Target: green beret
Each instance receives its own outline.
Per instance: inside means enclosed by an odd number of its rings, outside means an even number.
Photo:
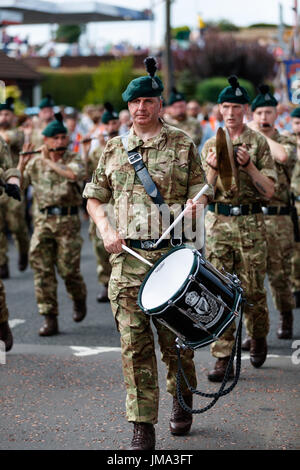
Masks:
[[[218,98],[217,102],[220,103],[228,102],[242,104],[246,104],[250,102],[250,99],[247,90],[239,84],[237,77],[233,75],[234,76],[228,77],[228,81],[230,85],[222,90],[219,95]]]
[[[168,105],[172,105],[173,103],[181,101],[185,101],[185,98],[183,94],[177,91],[177,90],[174,86],[171,91],[169,100]]]
[[[5,103],[1,103],[0,106],[0,111],[4,110],[8,110],[12,112],[14,112],[14,107],[13,102],[14,104],[14,98],[10,97],[8,97]]]
[[[64,125],[63,122],[63,118],[61,114],[62,113],[56,113],[55,116],[55,120],[49,123],[46,127],[42,132],[43,135],[47,137],[53,137],[58,134],[67,134],[68,130],[67,129]]]
[[[258,87],[260,92],[252,102],[251,107],[252,111],[255,111],[256,108],[261,107],[270,107],[268,106],[276,107],[278,103],[278,102],[275,97],[274,97],[270,91],[270,87],[267,85],[262,85]]]
[[[39,105],[40,110],[41,109],[47,107],[51,107],[51,108],[55,106],[55,104],[51,96],[52,95],[47,94],[45,98],[42,99]]]
[[[291,113],[290,116],[293,118],[300,118],[300,107],[297,107],[299,108],[295,108]]]
[[[122,94],[122,97],[125,102],[128,102],[140,97],[155,97],[160,96],[164,88],[161,80],[155,74],[157,68],[155,59],[152,57],[147,57],[144,61],[149,76],[143,76],[135,79],[131,81],[128,85],[126,89]]]
[[[111,120],[115,120],[119,119],[119,116],[117,112],[116,112],[111,104],[112,103],[107,102],[104,104],[105,110],[105,111],[103,114],[101,119],[102,123],[106,124]]]

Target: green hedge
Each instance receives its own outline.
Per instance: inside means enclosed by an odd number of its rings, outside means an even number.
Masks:
[[[196,95],[195,97],[201,104],[209,102],[212,103],[216,103],[218,96],[222,89],[229,85],[227,78],[223,77],[211,77],[213,78],[206,79],[197,84],[196,91]],[[247,80],[243,79],[239,79],[240,85],[244,87],[248,91],[251,101],[256,96],[255,89],[251,82]]]
[[[72,106],[78,109],[80,109],[84,98],[87,92],[91,89],[93,72],[90,71],[86,72],[69,72],[65,73],[60,71],[43,72],[44,78],[42,82],[42,96],[44,96],[48,93],[52,95],[54,100],[57,105],[61,105]]]

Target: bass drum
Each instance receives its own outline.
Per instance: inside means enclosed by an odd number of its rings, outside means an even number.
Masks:
[[[243,292],[238,278],[234,275],[222,274],[207,261],[198,251],[187,246],[183,245],[170,251],[153,266],[145,278],[140,288],[138,298],[138,305],[145,314],[154,317],[176,334],[178,343],[183,347],[194,349],[206,346],[218,338],[240,313],[243,297]]]

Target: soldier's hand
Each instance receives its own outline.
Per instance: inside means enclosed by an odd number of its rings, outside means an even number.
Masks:
[[[245,143],[243,143],[242,146],[239,146],[236,153],[237,159],[238,164],[243,168],[241,169],[247,170],[249,165],[251,161],[251,158],[248,151]]]
[[[29,153],[25,155],[20,154],[19,157],[19,165],[22,167],[20,168],[25,168],[25,167],[30,159],[30,158],[34,155],[29,152],[34,150],[33,146],[34,145],[30,143],[26,143],[23,145],[22,152],[23,152]]]
[[[107,252],[117,254],[122,252],[123,251],[122,244],[126,244],[124,240],[125,239],[120,238],[119,234],[115,230],[110,227],[108,228],[107,228],[105,232],[101,231],[101,235],[103,240],[104,246]]]
[[[211,168],[215,171],[218,171],[217,164],[217,157],[215,152],[211,149],[209,149],[208,155],[206,161],[210,168]]]
[[[188,199],[186,203],[186,206],[184,216],[188,218],[189,219],[194,218],[198,215],[200,215],[200,213],[197,214],[197,211],[199,211],[204,208],[204,205],[202,199],[199,199],[195,202],[194,203],[192,199]]]
[[[16,184],[6,183],[4,189],[8,196],[20,201],[21,201],[21,194],[19,186]]]
[[[90,150],[91,144],[91,140],[90,136],[85,136],[87,137],[84,137],[81,143],[82,147],[82,151],[84,159],[85,157],[86,159],[88,155]]]

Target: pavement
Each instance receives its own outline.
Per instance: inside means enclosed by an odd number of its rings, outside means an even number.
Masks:
[[[81,324],[72,322],[72,304],[60,279],[58,289],[60,335],[42,339],[37,333],[42,321],[37,312],[34,296],[32,272],[30,268],[21,274],[17,269],[16,250],[11,242],[9,249],[11,278],[5,281],[11,325],[14,337],[14,346],[10,352],[0,357],[0,402],[1,406],[0,451],[23,450],[89,450],[106,451],[106,464],[113,464],[108,459],[117,455],[116,451],[129,449],[133,425],[125,420],[125,388],[123,384],[119,337],[114,324],[109,304],[100,304],[96,302],[97,289],[96,268],[92,247],[87,234],[88,223],[84,220],[82,230],[84,242],[82,254],[82,270],[88,289],[88,315]],[[167,394],[165,385],[166,369],[157,350],[160,391],[159,421],[156,426],[157,452],[164,451],[177,454],[197,454],[201,451],[300,450],[300,444],[300,379],[300,310],[295,310],[294,340],[277,340],[276,333],[278,316],[268,290],[268,299],[271,326],[268,338],[268,356],[266,362],[259,370],[251,366],[248,354],[243,353],[241,375],[237,385],[231,393],[219,399],[213,408],[202,414],[195,414],[191,432],[186,436],[171,436],[168,425],[171,408],[171,397]],[[198,389],[204,392],[216,392],[220,385],[207,382],[206,374],[212,368],[214,361],[207,346],[195,352],[195,361],[198,380]],[[194,408],[202,408],[212,400],[196,396],[194,400]],[[158,461],[151,465],[149,461],[139,463],[140,468],[156,467],[170,462]],[[174,461],[170,464],[184,464]]]

